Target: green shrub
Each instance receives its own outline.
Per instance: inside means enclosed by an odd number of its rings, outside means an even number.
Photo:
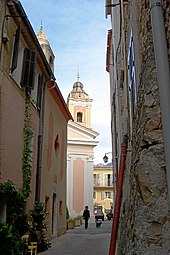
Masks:
[[[36,202],[35,205],[34,209],[30,212],[32,224],[32,226],[30,230],[30,237],[32,241],[37,241],[38,243],[38,251],[43,251],[48,249],[48,243],[46,239],[45,238],[45,234],[46,226],[45,221],[47,213],[46,212],[44,203]]]
[[[70,217],[68,207],[66,207],[66,221],[68,221]]]
[[[25,247],[25,241],[21,239],[21,237],[16,233],[14,228],[10,225],[8,224],[6,225],[2,223],[0,223],[0,254],[7,255],[23,255],[23,254]]]

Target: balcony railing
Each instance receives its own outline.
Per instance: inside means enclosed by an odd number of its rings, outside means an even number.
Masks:
[[[110,180],[106,180],[108,181],[99,179],[95,181],[93,182],[95,183],[93,183],[95,187],[113,187],[113,182]]]

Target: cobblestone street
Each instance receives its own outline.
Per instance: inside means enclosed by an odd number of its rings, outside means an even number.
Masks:
[[[98,255],[106,255],[109,253],[109,249],[111,232],[112,221],[110,221],[106,220],[102,222],[102,224],[101,228],[96,228],[96,226],[94,220],[90,220],[89,224],[89,228],[86,230],[84,227],[84,223],[80,226],[70,230],[68,230],[66,234],[52,240],[52,247],[48,250],[42,253],[39,254],[44,255],[93,255],[91,254]]]

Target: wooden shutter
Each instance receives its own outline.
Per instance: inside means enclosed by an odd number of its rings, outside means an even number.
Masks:
[[[19,45],[20,39],[20,32],[21,30],[19,26],[17,30],[16,29],[15,39],[13,51],[12,64],[11,68],[11,72],[12,72],[16,69],[18,60]]]
[[[113,185],[114,181],[114,176],[115,175],[111,174],[111,187]]]
[[[99,180],[99,176],[100,178],[99,174],[96,174],[96,185],[100,185]]]
[[[105,186],[108,186],[108,174],[104,174],[105,182]]]
[[[94,185],[99,185],[99,181],[98,183],[99,178],[99,174],[95,174],[93,175],[94,177]]]
[[[33,51],[29,49],[25,48],[24,52],[23,67],[22,73],[21,86],[32,89],[34,89],[34,81],[35,67],[35,63],[36,53]]]
[[[101,193],[101,199],[105,199],[105,192],[103,190]]]

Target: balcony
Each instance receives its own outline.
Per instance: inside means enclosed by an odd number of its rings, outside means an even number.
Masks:
[[[112,187],[113,187],[113,182],[110,180],[106,180],[99,179],[95,180],[93,184],[95,188],[96,187],[109,187],[107,188]]]

